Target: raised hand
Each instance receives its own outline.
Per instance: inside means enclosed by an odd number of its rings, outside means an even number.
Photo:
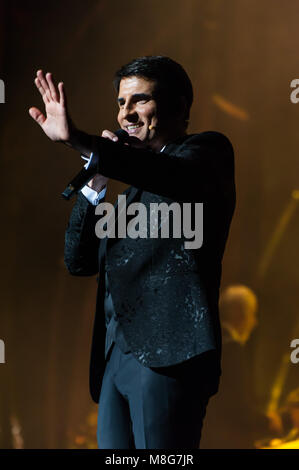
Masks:
[[[38,70],[35,80],[35,84],[43,99],[45,106],[46,117],[37,107],[30,107],[29,112],[30,116],[39,124],[45,133],[52,141],[61,142],[68,142],[70,139],[70,134],[72,131],[73,126],[70,117],[68,116],[65,92],[63,82],[58,83],[58,87],[55,86],[51,73],[48,73],[44,76],[43,70]]]

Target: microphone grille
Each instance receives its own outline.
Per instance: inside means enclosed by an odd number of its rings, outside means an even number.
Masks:
[[[114,132],[117,136],[119,140],[119,142],[129,142],[130,138],[129,134],[123,129],[119,129]]]

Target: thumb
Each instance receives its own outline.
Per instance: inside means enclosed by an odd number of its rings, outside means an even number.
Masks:
[[[42,112],[38,109],[36,107],[32,107],[29,109],[29,113],[32,118],[33,118],[41,127],[42,125],[46,119]]]

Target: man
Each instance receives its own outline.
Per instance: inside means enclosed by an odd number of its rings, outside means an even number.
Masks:
[[[99,283],[91,358],[90,381],[91,394],[95,402],[99,402],[98,429],[98,448],[198,448],[208,399],[217,392],[220,373],[221,336],[218,311],[218,296],[221,274],[221,262],[235,204],[234,165],[232,145],[226,137],[214,131],[193,135],[186,134],[193,94],[191,82],[183,68],[171,59],[161,56],[139,57],[116,72],[114,83],[118,96],[119,111],[118,118],[119,127],[129,133],[129,142],[122,144],[113,132],[104,130],[101,137],[91,136],[75,128],[68,114],[63,83],[59,83],[57,89],[51,75],[38,70],[35,82],[44,100],[47,117],[36,108],[29,109],[30,114],[53,141],[65,143],[97,163],[97,176],[78,195],[66,233],[65,262],[72,275],[92,275],[99,272]],[[186,249],[184,235],[165,238],[123,237],[99,239],[94,231],[98,220],[93,203],[99,207],[103,200],[108,177],[131,185],[125,192],[127,207],[139,201],[148,211],[153,203],[178,204],[183,211],[186,203],[193,206],[193,223],[196,218],[196,203],[203,203],[204,241],[200,248]],[[126,207],[118,211],[117,226]]]
[[[252,384],[252,357],[251,350],[252,333],[258,322],[257,310],[258,306],[257,297],[253,290],[245,285],[235,284],[227,287],[220,293],[219,304],[220,319],[222,330],[222,374],[219,388],[220,392],[211,399],[206,417],[205,431],[201,444],[203,448],[232,448],[236,449],[253,448],[254,437],[257,427],[266,428],[267,421],[258,411]]]
[[[258,301],[254,291],[245,285],[237,284],[228,286],[220,295],[219,303],[220,319],[223,333],[222,334],[223,343],[237,343],[244,346],[250,337],[252,332],[258,323],[257,315]]]

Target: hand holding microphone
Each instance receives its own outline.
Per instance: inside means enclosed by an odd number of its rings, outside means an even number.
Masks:
[[[104,176],[97,173],[97,162],[93,160],[93,156],[92,156],[87,169],[83,168],[70,182],[62,194],[63,197],[68,200],[81,190],[83,186],[87,185],[92,189],[98,192],[100,192],[107,183],[108,182],[108,178]],[[127,145],[131,144],[133,147],[140,148],[144,148],[144,143],[137,138],[128,134],[125,130],[119,129],[118,131],[112,132],[108,130],[104,130],[102,133],[102,137],[112,140],[112,141],[122,143]],[[148,126],[149,131],[156,128],[153,123]]]
[[[140,148],[144,147],[144,144],[140,140],[133,136],[130,136],[124,129],[119,129],[118,131],[112,132],[108,130],[104,130],[101,135],[102,137],[107,138],[115,142],[119,142],[123,143],[127,145],[131,144],[133,147]],[[88,186],[99,193],[107,183],[109,178],[107,178],[100,174],[96,174],[88,183]],[[152,125],[148,126],[149,130],[156,129],[156,126]]]
[[[103,131],[101,136],[105,138],[107,138],[113,141],[118,141],[122,143],[126,143],[128,141],[129,137],[128,133],[122,129],[119,129],[113,133],[113,132],[106,130]],[[104,175],[97,174],[88,182],[88,186],[99,193],[106,185],[109,179],[109,178],[102,176]]]
[[[64,199],[68,200],[81,190],[86,184],[92,189],[98,192],[100,192],[107,183],[108,182],[108,178],[104,176],[97,173],[97,162],[93,160],[93,155],[87,168],[84,168],[72,179],[63,192],[62,195]],[[107,138],[115,142],[117,141],[123,143],[128,142],[130,138],[127,132],[121,129],[114,132],[106,130],[102,132],[102,137]]]

